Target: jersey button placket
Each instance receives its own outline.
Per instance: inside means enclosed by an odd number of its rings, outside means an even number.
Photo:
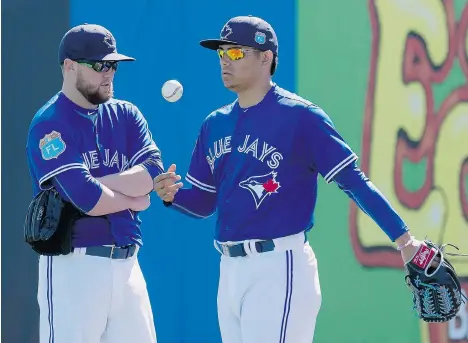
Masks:
[[[224,202],[226,203],[224,204],[229,204],[229,202],[230,202],[228,198],[226,198]],[[224,229],[226,231],[230,230],[229,229],[229,225],[226,225]]]
[[[233,149],[237,149],[236,146],[239,146],[237,145],[242,144],[242,124],[245,120],[245,116],[241,115],[240,115],[237,120],[233,136],[235,140],[235,142],[233,145]],[[233,177],[234,173],[233,174],[232,169],[228,174],[229,177]],[[226,200],[226,203],[228,203],[228,200]]]

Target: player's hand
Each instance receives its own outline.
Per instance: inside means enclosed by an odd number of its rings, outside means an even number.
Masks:
[[[176,165],[172,164],[168,169],[166,173],[163,173],[157,176],[153,181],[153,189],[163,201],[170,202],[174,200],[175,195],[178,191],[184,184],[180,182],[175,182],[180,180],[181,176],[175,173],[176,169]]]
[[[414,239],[413,239],[411,243],[406,247],[401,250],[401,254],[403,261],[405,264],[411,260],[413,259],[419,249],[419,248],[422,243],[420,240]],[[431,266],[435,268],[439,265],[440,261],[440,258],[436,256],[433,261],[432,260]],[[408,238],[404,237],[406,238],[404,239],[410,239]],[[408,237],[410,237],[409,235],[408,233]],[[403,244],[406,243],[405,241]]]
[[[138,197],[132,198],[132,205],[130,209],[137,212],[143,211],[147,209],[150,205],[151,204],[150,197],[149,195],[144,195]]]

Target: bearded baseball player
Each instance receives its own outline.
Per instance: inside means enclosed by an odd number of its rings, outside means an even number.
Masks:
[[[145,118],[134,104],[113,98],[113,80],[119,63],[135,60],[117,52],[115,37],[103,26],[87,24],[74,27],[67,32],[61,41],[58,55],[63,74],[63,87],[35,114],[30,126],[27,142],[27,155],[34,196],[54,187],[61,196],[84,214],[72,224],[70,249],[55,256],[41,254],[39,261],[38,301],[40,310],[40,343],[125,343],[129,342],[156,343],[156,334],[146,284],[138,262],[137,254],[143,243],[139,213],[150,206],[149,194],[153,188],[153,177],[164,171],[158,147],[154,143]]]
[[[190,187],[184,189],[174,164],[165,172],[154,179],[154,189],[167,206],[195,218],[206,218],[217,212],[214,245],[221,255],[218,295],[218,316],[223,343],[309,343],[313,341],[316,320],[322,300],[316,256],[306,237],[306,232],[313,227],[319,174],[327,184],[334,182],[342,190],[367,214],[374,220],[401,252],[404,263],[413,258],[423,266],[429,249],[411,235],[407,226],[384,197],[357,165],[357,156],[337,131],[330,118],[321,107],[280,87],[271,80],[278,63],[278,39],[271,25],[258,17],[243,16],[230,19],[222,29],[220,38],[200,41],[201,46],[218,52],[224,86],[238,95],[235,101],[211,113],[202,124],[185,179]],[[431,263],[438,263],[431,252]]]

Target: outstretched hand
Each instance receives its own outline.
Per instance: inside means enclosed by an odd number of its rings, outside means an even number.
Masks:
[[[423,242],[414,238],[409,238],[408,245],[402,249],[401,250],[401,254],[404,264],[408,263],[413,260],[418,252],[422,243]],[[440,259],[438,256],[434,256],[433,261],[432,259],[431,265],[433,268],[437,268],[440,263]]]
[[[176,165],[172,164],[167,170],[167,172],[159,175],[153,180],[153,189],[163,201],[170,202],[174,200],[175,195],[178,191],[184,184],[180,182],[175,182],[181,180],[181,176],[176,174]]]

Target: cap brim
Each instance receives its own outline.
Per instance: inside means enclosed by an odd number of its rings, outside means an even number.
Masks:
[[[127,56],[122,54],[116,53],[112,53],[105,56],[100,60],[105,61],[135,61],[135,58]]]
[[[205,48],[213,50],[217,50],[218,49],[220,45],[227,44],[239,45],[239,43],[237,42],[227,40],[213,39],[207,39],[209,40],[204,40],[200,41],[200,45]]]

